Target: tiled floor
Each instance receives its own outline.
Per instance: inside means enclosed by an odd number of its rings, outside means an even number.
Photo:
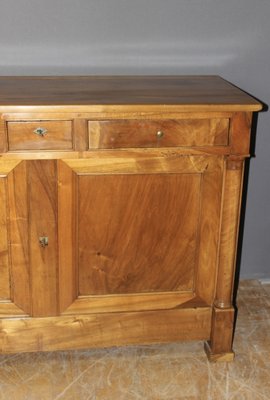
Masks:
[[[257,281],[242,281],[239,289],[238,300],[239,311],[234,346],[236,358],[232,364],[210,364],[206,359],[201,342],[121,348],[98,350],[27,354],[0,356],[0,399],[7,400],[78,400],[176,400],[180,399],[193,400],[249,400],[270,399],[270,285],[262,285]]]

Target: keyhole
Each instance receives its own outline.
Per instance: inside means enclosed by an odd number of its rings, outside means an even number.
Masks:
[[[39,237],[39,242],[42,247],[44,247],[48,246],[48,237]]]

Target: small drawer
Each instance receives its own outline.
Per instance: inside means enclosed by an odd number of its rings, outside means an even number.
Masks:
[[[40,121],[11,121],[7,122],[7,128],[8,148],[10,151],[27,150],[70,150],[73,148],[72,131],[72,121],[53,121],[44,120]]]
[[[89,149],[99,148],[101,149],[143,147],[161,147],[194,146],[224,146],[228,145],[229,126],[229,119],[216,118],[214,119],[192,119],[170,120],[119,120],[97,121],[88,121],[89,145]]]

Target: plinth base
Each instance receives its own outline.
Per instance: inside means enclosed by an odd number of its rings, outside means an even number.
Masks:
[[[211,348],[209,344],[209,342],[205,342],[204,345],[204,349],[206,353],[207,357],[210,362],[231,362],[234,360],[235,354],[233,351],[224,353],[212,353]]]

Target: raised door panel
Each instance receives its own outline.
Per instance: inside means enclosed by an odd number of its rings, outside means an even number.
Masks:
[[[79,295],[118,294],[182,290],[189,291],[193,290],[199,215],[200,211],[200,174],[146,174],[94,176],[78,176],[78,240],[79,254],[78,258],[79,272]]]
[[[198,156],[188,156],[175,152],[171,154],[160,152],[154,157],[146,157],[137,158],[116,152],[112,158],[107,155],[94,158],[74,160],[69,159],[58,162],[59,198],[58,202],[59,226],[59,274],[60,312],[67,314],[75,314],[116,311],[134,311],[171,308],[192,302],[198,306],[211,304],[214,295],[219,234],[223,171],[223,159],[218,157]]]

